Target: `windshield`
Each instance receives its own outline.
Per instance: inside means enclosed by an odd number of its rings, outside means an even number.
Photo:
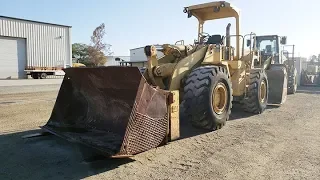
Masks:
[[[277,48],[278,50],[277,43],[277,38],[275,37],[257,37],[257,49],[258,47],[259,51],[263,51],[264,53],[273,54],[277,53]]]

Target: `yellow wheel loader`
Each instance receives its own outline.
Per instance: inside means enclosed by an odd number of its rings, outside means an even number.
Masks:
[[[283,56],[282,55],[283,59],[282,60],[284,64],[287,69],[288,75],[288,84],[287,82],[288,91],[287,89],[288,94],[295,94],[297,90],[298,84],[298,79],[297,81],[298,76],[296,67],[295,66],[295,55],[294,53],[295,45],[285,45],[283,48],[282,52]],[[290,53],[289,51],[284,49],[284,47],[291,47],[292,49]]]
[[[151,45],[145,46],[145,53],[148,59],[148,65],[142,76],[137,67],[111,67],[85,68],[71,68],[65,69],[66,73],[50,118],[46,125],[40,127],[45,131],[73,142],[81,143],[97,150],[106,156],[117,157],[126,157],[149,150],[179,138],[180,134],[180,123],[188,122],[195,127],[211,131],[223,127],[229,118],[233,102],[241,103],[245,111],[257,114],[265,110],[269,97],[274,96],[274,103],[282,104],[285,99],[286,91],[284,70],[280,68],[274,68],[268,71],[273,71],[270,75],[276,76],[276,83],[270,81],[264,69],[270,61],[261,61],[259,53],[255,46],[255,34],[240,35],[239,10],[228,2],[220,1],[185,7],[184,12],[190,17],[194,16],[199,20],[198,39],[193,45],[184,45],[183,40],[173,45],[167,44],[159,46]],[[234,17],[236,21],[236,35],[230,35],[231,23],[227,26],[225,36],[217,35],[209,35],[203,32],[203,26],[206,21],[230,17]],[[269,94],[270,85],[277,90],[275,94]],[[157,51],[163,51],[164,57],[156,58]],[[231,44],[231,37],[236,39],[235,48]],[[245,38],[247,49],[246,53],[244,46]],[[179,118],[180,108],[182,117]]]
[[[301,76],[301,85],[304,86],[320,86],[320,70],[319,72],[320,66],[320,53],[317,58],[314,54],[312,57],[307,63],[307,65],[306,69],[302,69]]]
[[[271,35],[260,35],[256,37],[257,47],[260,52],[261,57],[262,61],[271,58],[271,62],[270,67],[266,68],[267,73],[269,69],[274,67],[275,66],[279,67],[282,66],[286,68],[287,76],[287,93],[290,94],[295,94],[295,93],[297,89],[297,69],[295,68],[294,61],[295,63],[294,51],[295,45],[288,45],[286,44],[287,40],[287,36]],[[292,49],[291,51],[285,50],[285,47],[291,47]],[[269,72],[273,74],[273,71]]]
[[[214,130],[221,128],[229,118],[233,102],[242,104],[244,111],[257,114],[263,112],[268,104],[283,104],[286,99],[287,89],[286,84],[287,76],[285,67],[277,64],[271,64],[272,59],[270,58],[263,60],[260,52],[256,47],[257,43],[255,34],[240,35],[240,23],[239,10],[229,3],[220,1],[187,7],[183,11],[187,13],[189,18],[193,16],[197,18],[199,22],[198,31],[198,40],[194,45],[190,46],[165,44],[160,47],[150,46],[145,46],[145,52],[149,62],[147,69],[144,73],[145,78],[152,84],[166,90],[173,91],[179,91],[180,97],[180,102],[184,110],[181,114],[186,121],[190,122],[195,126],[203,129]],[[233,17],[236,19],[236,35],[230,35],[230,29],[231,23],[227,25],[225,36],[217,35],[211,35],[203,32],[204,23],[207,21],[224,18]],[[165,56],[158,59],[156,55],[157,50],[161,51]],[[236,40],[235,47],[231,46],[231,39],[233,36]],[[246,52],[244,44],[245,40],[248,48]]]

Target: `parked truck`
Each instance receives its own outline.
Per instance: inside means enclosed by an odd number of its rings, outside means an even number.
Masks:
[[[67,68],[71,67],[71,66],[67,64],[63,66],[51,67],[41,67],[29,66],[25,69],[25,73],[26,71],[27,75],[29,75],[34,79],[44,79],[48,76],[50,75],[55,76],[64,76],[65,74],[66,73],[62,70],[65,68]],[[73,62],[72,67],[86,67],[84,64],[80,63],[74,63]]]

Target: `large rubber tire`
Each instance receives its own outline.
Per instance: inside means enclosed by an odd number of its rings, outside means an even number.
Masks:
[[[297,89],[297,71],[295,67],[291,72],[288,73],[288,93],[286,94],[295,94]]]
[[[34,79],[39,79],[39,74],[37,73],[31,73],[31,77]]]
[[[258,114],[259,114],[263,113],[267,106],[268,98],[268,90],[269,88],[267,76],[264,70],[251,70],[249,77],[249,85],[246,96],[242,101],[244,111],[251,113]],[[265,89],[263,95],[261,89]],[[264,98],[260,98],[261,96],[262,94]]]
[[[195,127],[211,131],[219,129],[223,127],[228,119],[231,112],[232,104],[232,84],[229,77],[226,69],[222,67],[218,66],[202,66],[195,69],[190,73],[185,82],[183,99],[184,103],[184,117]],[[227,92],[225,93],[221,93],[222,95],[221,101],[226,102],[220,104],[225,104],[225,106],[221,105],[222,107],[217,114],[213,107],[218,107],[213,105],[214,98],[213,96],[214,90],[222,90],[221,92]],[[224,87],[226,91],[223,91]]]

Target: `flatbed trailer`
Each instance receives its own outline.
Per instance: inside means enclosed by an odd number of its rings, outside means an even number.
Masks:
[[[65,71],[64,73],[63,68],[70,67],[69,65],[63,65],[65,66],[51,67],[45,67],[29,66],[25,68],[24,73],[25,71],[27,75],[29,75],[34,79],[44,79],[49,75],[59,76],[63,76],[65,75]]]
[[[51,75],[56,76],[64,76],[65,74],[63,70],[62,69],[60,70],[25,70],[26,74],[31,76],[34,79],[45,79],[46,77]]]

